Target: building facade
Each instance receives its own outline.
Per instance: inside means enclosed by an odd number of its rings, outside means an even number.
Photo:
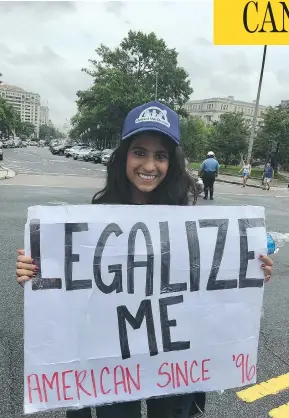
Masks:
[[[209,124],[215,122],[219,121],[221,115],[230,112],[238,112],[242,113],[245,120],[247,121],[248,125],[251,125],[253,119],[255,107],[255,101],[251,103],[237,100],[232,96],[225,98],[213,98],[201,100],[191,100],[186,103],[185,109],[190,115],[199,117]],[[257,124],[260,126],[262,124],[263,118],[262,116],[267,107],[265,106],[259,105],[257,120]]]
[[[49,108],[46,106],[41,106],[40,109],[40,125],[48,125],[49,123]]]
[[[35,127],[35,137],[39,137],[40,115],[40,96],[39,94],[26,91],[23,89],[15,86],[4,84],[0,84],[0,96],[4,98],[15,110],[19,115],[22,122],[28,122],[32,123]]]

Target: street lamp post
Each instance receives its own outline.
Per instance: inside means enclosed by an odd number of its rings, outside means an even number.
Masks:
[[[156,70],[155,75],[155,101],[157,101],[158,91],[158,73]]]
[[[255,135],[259,105],[261,91],[263,78],[265,62],[266,61],[267,45],[264,46],[263,55],[261,68],[260,75],[258,89],[254,113],[251,130],[250,135],[248,150],[248,154],[247,159],[248,159],[248,163],[250,163],[252,155],[253,143],[254,143]]]

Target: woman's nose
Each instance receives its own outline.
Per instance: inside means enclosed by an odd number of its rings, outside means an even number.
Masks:
[[[154,158],[146,158],[146,159],[143,163],[143,169],[147,172],[152,172],[156,170],[155,162]]]

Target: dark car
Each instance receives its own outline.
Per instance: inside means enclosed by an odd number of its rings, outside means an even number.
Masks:
[[[102,151],[98,150],[95,150],[92,154],[92,161],[95,163],[101,163]]]
[[[52,154],[57,155],[64,155],[65,150],[72,147],[70,146],[72,145],[57,145],[51,148],[51,150]]]
[[[102,152],[98,150],[94,148],[82,158],[86,161],[94,161],[95,158],[97,158],[97,156]]]

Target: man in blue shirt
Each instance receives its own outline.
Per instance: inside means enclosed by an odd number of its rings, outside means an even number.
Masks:
[[[210,189],[210,200],[213,200],[214,187],[214,183],[216,178],[218,174],[219,167],[220,167],[218,162],[215,158],[215,156],[214,152],[210,151],[207,155],[207,159],[201,164],[200,171],[200,176],[202,177],[204,184],[204,189],[205,195],[204,199],[207,200],[208,198],[208,192]]]

